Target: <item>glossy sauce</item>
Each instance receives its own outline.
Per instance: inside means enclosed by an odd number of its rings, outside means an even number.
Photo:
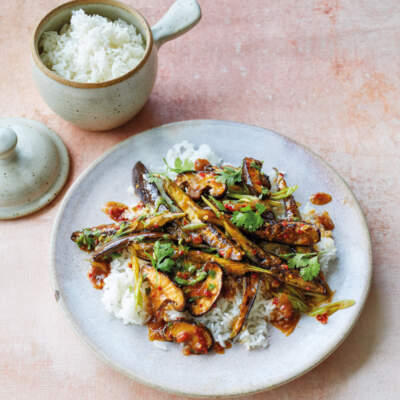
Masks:
[[[323,205],[327,204],[332,201],[332,196],[326,193],[320,192],[313,194],[310,198],[310,202],[315,205]]]
[[[96,261],[92,262],[91,269],[88,273],[88,277],[92,284],[95,289],[103,289],[104,285],[104,280],[108,275],[110,272],[110,266],[108,263],[100,262],[94,262]]]
[[[282,293],[278,297],[273,298],[273,304],[275,305],[275,309],[271,313],[270,317],[269,322],[288,336],[288,335],[292,333],[296,326],[300,318],[300,314],[294,310],[292,305],[287,295]]]
[[[335,226],[328,212],[326,210],[323,214],[316,217],[317,222],[321,224],[326,230],[333,230]]]

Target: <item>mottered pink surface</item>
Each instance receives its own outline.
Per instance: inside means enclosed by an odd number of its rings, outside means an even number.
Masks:
[[[360,319],[349,337],[335,353],[310,373],[280,388],[250,397],[258,400],[281,399],[398,399],[400,395],[400,325],[398,314],[400,307],[400,237],[399,233],[400,115],[400,2],[393,0],[308,0],[304,1],[226,0],[200,0],[204,17],[196,28],[181,38],[167,44],[160,50],[158,79],[150,100],[138,116],[128,124],[111,132],[96,133],[82,131],[57,117],[39,97],[30,75],[30,43],[34,26],[43,15],[62,2],[53,0],[15,1],[1,0],[0,5],[0,117],[27,117],[43,122],[60,134],[69,150],[72,164],[68,187],[91,162],[120,141],[140,131],[173,121],[201,118],[226,119],[258,125],[277,131],[311,148],[329,162],[347,181],[360,201],[367,218],[373,242],[374,273],[370,295]],[[0,224],[0,399],[177,399],[181,397],[159,392],[131,381],[101,362],[77,337],[54,299],[49,276],[49,252],[51,228],[65,190],[48,208],[29,217]],[[125,0],[145,15],[153,25],[172,2],[164,0]]]

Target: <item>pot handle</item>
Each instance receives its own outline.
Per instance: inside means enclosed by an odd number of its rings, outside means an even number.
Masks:
[[[168,41],[176,38],[189,30],[197,24],[201,18],[201,10],[197,0],[176,0],[164,16],[151,28],[152,30],[154,40],[158,49],[163,44]]]

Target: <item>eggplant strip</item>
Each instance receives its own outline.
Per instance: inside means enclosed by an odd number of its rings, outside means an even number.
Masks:
[[[93,251],[96,247],[96,246],[105,241],[111,236],[115,235],[120,228],[119,224],[113,223],[115,224],[105,224],[73,232],[71,236],[71,240],[76,243],[77,243],[80,248],[85,251]]]
[[[308,246],[315,244],[320,240],[320,230],[314,225],[303,222],[296,222],[278,221],[280,222],[265,223],[262,228],[254,232],[256,236],[267,241],[293,245]]]
[[[163,203],[164,200],[155,184],[149,181],[147,177],[149,172],[142,162],[138,161],[134,166],[132,170],[132,184],[134,189],[136,193],[144,204],[149,204],[153,206],[159,205],[158,209],[161,211],[168,211],[168,207]]]
[[[125,221],[120,224],[115,224],[101,225],[94,227],[84,229],[80,231],[75,231],[71,236],[71,240],[77,243],[81,249],[89,252],[94,250],[99,244],[107,242],[115,235],[121,236],[125,236],[131,233],[140,233],[138,232],[157,230],[168,223],[183,217],[185,213],[171,213],[167,212],[162,214],[147,217],[142,220],[130,221],[129,222]]]
[[[260,282],[260,278],[255,272],[244,278],[243,286],[244,284],[242,302],[240,306],[240,311],[238,316],[236,317],[232,326],[231,339],[235,338],[242,330],[249,315],[257,294]]]
[[[243,159],[242,166],[242,180],[252,195],[262,195],[265,188],[269,190],[271,189],[271,185],[267,176],[261,172],[262,162],[252,158],[247,157]]]
[[[296,202],[293,196],[294,195],[291,195],[284,199],[285,209],[287,220],[292,221],[299,221],[301,220],[301,216]],[[278,172],[277,177],[277,183],[279,190],[285,189],[287,188],[287,184],[285,180],[284,176],[282,173]]]
[[[244,252],[239,248],[225,235],[216,227],[208,223],[207,226],[198,231],[204,240],[211,247],[219,249],[219,253],[222,257],[236,261],[240,261],[244,256]],[[176,183],[166,179],[164,182],[164,186],[167,193],[175,202],[187,215],[189,219],[192,223],[197,223],[201,221],[205,210],[199,207]],[[210,216],[212,213],[213,219],[216,219],[215,214],[211,212],[206,214]]]
[[[114,240],[106,243],[100,248],[96,250],[92,257],[94,261],[97,261],[103,259],[111,254],[129,246],[132,243],[136,243],[145,240],[170,239],[172,238],[170,235],[159,232],[145,232],[141,233],[136,233],[121,237]]]

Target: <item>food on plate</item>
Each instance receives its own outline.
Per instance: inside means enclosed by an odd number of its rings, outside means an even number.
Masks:
[[[145,45],[143,37],[135,27],[121,19],[112,20],[96,14],[90,15],[85,13],[82,9],[73,10],[69,24],[65,24],[59,32],[53,31],[44,32],[39,42],[40,56],[44,64],[50,69],[68,80],[85,83],[99,83],[120,77],[134,68],[144,56],[145,50]]]
[[[150,339],[162,346],[169,342],[182,343],[184,354],[204,354],[213,350],[219,354],[234,343],[242,343],[249,349],[267,346],[269,324],[287,335],[292,333],[303,314],[314,317],[324,325],[334,312],[355,304],[350,300],[332,302],[333,293],[325,277],[329,264],[337,255],[332,233],[334,223],[326,210],[319,214],[308,204],[301,210],[293,195],[298,186],[287,186],[285,175],[274,168],[268,175],[263,169],[263,161],[246,156],[238,166],[223,164],[207,145],[202,145],[197,151],[190,143],[184,142],[173,147],[164,160],[165,167],[150,172],[140,160],[132,168],[132,190],[140,200],[134,206],[110,200],[101,209],[113,222],[73,232],[71,238],[81,250],[89,252],[91,259],[90,280],[95,288],[103,291],[102,300],[106,310],[124,322],[148,326]]]

